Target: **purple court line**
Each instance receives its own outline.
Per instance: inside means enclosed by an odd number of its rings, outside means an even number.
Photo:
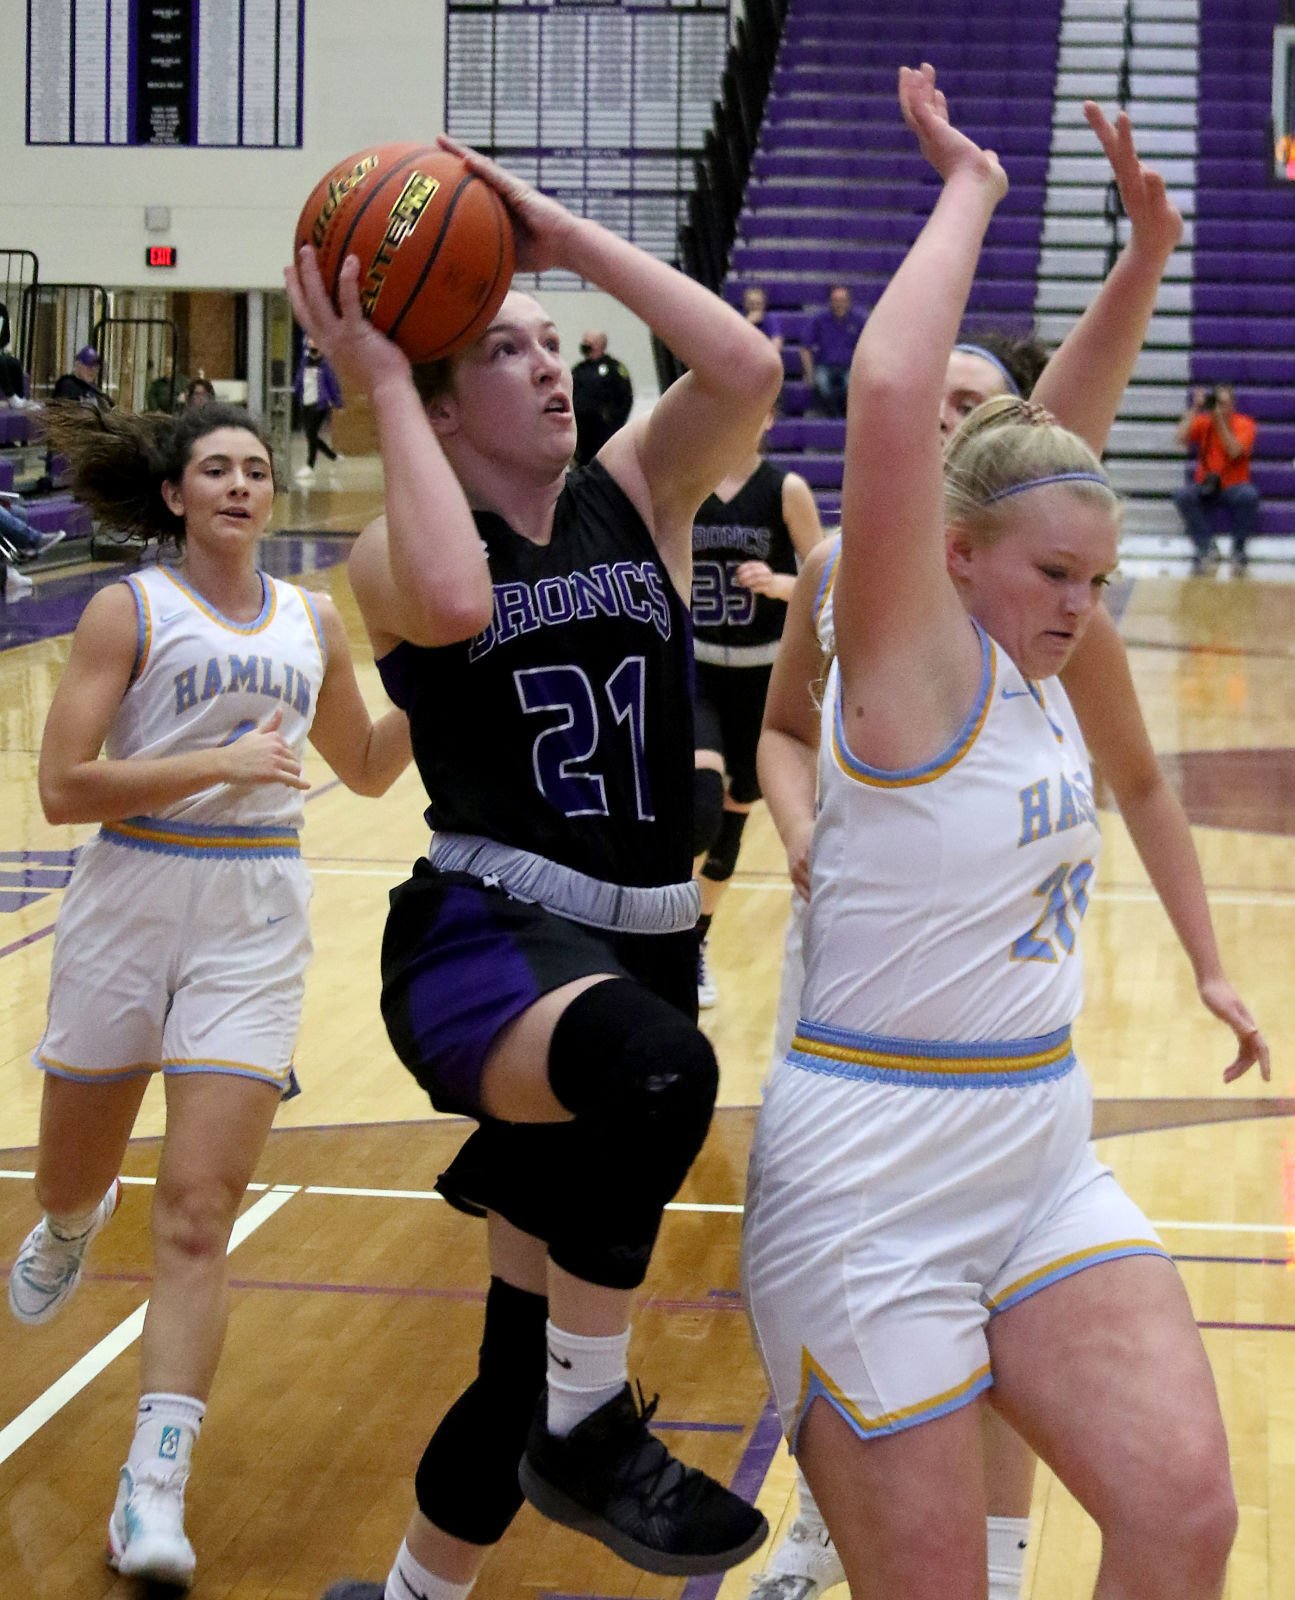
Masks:
[[[1198,1328],[1207,1330],[1295,1332],[1295,1324],[1224,1321],[1202,1321],[1197,1324]]]
[[[729,1486],[732,1491],[749,1502],[754,1502],[764,1481],[782,1436],[778,1416],[771,1398],[761,1412]],[[689,1579],[683,1590],[681,1600],[714,1600],[723,1579],[723,1573]]]
[[[0,948],[0,959],[17,952],[32,943],[55,932],[55,924],[51,924],[20,939]],[[342,780],[335,778],[334,779],[311,790],[305,797],[306,802],[319,797],[340,786]]]
[[[17,952],[32,943],[53,933],[56,925],[52,924],[46,927],[29,934],[6,946],[0,948],[0,959]]]
[[[1251,658],[1285,660],[1289,661],[1292,656],[1291,650],[1265,649],[1256,647],[1221,645],[1206,645],[1183,642],[1151,640],[1126,637],[1124,641],[1127,649],[1155,650],[1196,655],[1210,655],[1231,658]]]
[[[282,1292],[315,1293],[400,1298],[485,1302],[485,1290],[473,1288],[443,1288],[415,1285],[407,1286],[319,1282],[249,1278],[229,1278],[230,1288]],[[742,1302],[655,1297],[648,1297],[639,1303],[638,1311],[658,1310],[673,1314],[722,1313],[745,1310]],[[150,1284],[154,1276],[147,1272],[104,1272],[88,1271],[82,1276],[85,1282]]]

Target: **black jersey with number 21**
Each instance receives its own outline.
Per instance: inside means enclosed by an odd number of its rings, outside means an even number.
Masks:
[[[433,829],[480,834],[539,854],[607,881],[640,886],[686,881],[690,874],[692,779],[691,633],[689,616],[635,507],[599,462],[570,474],[556,504],[551,540],[543,546],[521,537],[494,513],[476,512],[494,590],[494,620],[475,640],[427,649],[403,642],[377,663],[388,694],[410,717],[414,758],[430,799],[426,820]]]

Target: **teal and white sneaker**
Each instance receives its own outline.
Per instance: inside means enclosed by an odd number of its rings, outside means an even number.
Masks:
[[[47,1218],[43,1218],[26,1238],[10,1271],[8,1293],[9,1305],[14,1318],[27,1325],[40,1325],[54,1318],[79,1285],[89,1244],[115,1213],[120,1201],[121,1188],[120,1179],[115,1179],[94,1213],[91,1223],[84,1233],[75,1238],[66,1238],[56,1233]]]
[[[184,1531],[184,1490],[188,1471],[155,1473],[146,1469],[135,1473],[125,1466],[121,1468],[117,1497],[108,1527],[108,1565],[123,1575],[186,1588],[191,1584],[196,1563],[194,1550]]]
[[[824,1524],[798,1519],[794,1520],[785,1538],[775,1550],[765,1571],[754,1576],[747,1600],[818,1600],[828,1590],[845,1582],[844,1569]]]

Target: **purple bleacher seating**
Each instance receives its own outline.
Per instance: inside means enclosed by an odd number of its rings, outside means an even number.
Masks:
[[[1251,475],[1262,496],[1260,531],[1295,535],[1294,400],[1295,368],[1295,185],[1273,185],[1268,170],[1271,158],[1267,122],[1270,106],[1272,29],[1280,19],[1281,0],[1255,0],[1241,9],[1224,0],[1202,0],[1200,11],[1201,56],[1193,341],[1190,373],[1193,383],[1234,382],[1239,408],[1260,422]]]
[[[87,508],[69,495],[58,494],[47,497],[25,500],[25,508],[29,526],[40,533],[63,529],[71,539],[91,537],[94,531],[92,519]]]
[[[31,442],[35,436],[35,426],[30,413],[0,407],[0,446],[19,446]]]
[[[0,459],[0,491],[10,492],[14,489],[15,476],[14,463],[10,460]]]
[[[808,478],[825,515],[835,517],[839,502],[844,425],[811,414],[812,389],[800,379],[799,341],[807,319],[824,306],[829,285],[844,281],[865,315],[880,295],[934,206],[941,185],[901,123],[894,90],[898,62],[935,59],[942,87],[956,100],[962,127],[1003,154],[1013,187],[990,228],[968,312],[984,326],[1029,327],[1032,318],[1051,143],[1052,88],[1057,66],[1061,0],[928,0],[920,7],[896,0],[852,6],[840,0],[792,0],[724,292],[735,305],[749,283],[764,287],[784,340],[785,381],[770,447],[779,462]]]

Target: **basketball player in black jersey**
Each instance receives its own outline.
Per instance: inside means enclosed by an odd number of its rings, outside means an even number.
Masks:
[[[700,860],[701,915],[698,925],[697,994],[700,1007],[714,1005],[718,996],[707,963],[706,941],[712,917],[735,868],[747,817],[761,793],[756,770],[756,752],[770,677],[798,565],[824,536],[814,499],[806,479],[766,462],[758,447],[706,497],[693,519],[693,568],[691,602],[696,666],[695,733],[694,855]],[[761,429],[761,440],[774,420],[770,414]]]
[[[333,1600],[461,1600],[519,1507],[523,1491],[546,1515],[590,1534],[642,1568],[673,1575],[722,1570],[760,1545],[765,1519],[714,1481],[674,1460],[652,1435],[625,1378],[631,1295],[643,1278],[664,1209],[703,1142],[717,1087],[717,1063],[694,1022],[696,890],[691,883],[691,643],[688,611],[693,513],[743,457],[781,382],[780,362],[766,339],[704,289],[469,152],[461,152],[511,209],[521,272],[561,266],[595,283],[643,319],[689,368],[649,415],[616,433],[587,468],[566,475],[575,437],[570,374],[553,323],[529,295],[510,293],[483,339],[447,364],[419,370],[417,393],[404,357],[360,317],[354,260],[343,269],[340,319],[329,306],[309,249],[288,276],[296,313],[346,382],[370,392],[385,456],[387,514],[358,540],[349,571],[388,691],[407,711],[436,839],[411,880],[395,891],[383,951],[383,1011],[396,1049],[439,1108],[474,1115],[480,1124],[441,1181],[447,1199],[488,1219],[492,1272],[478,1376],[438,1427],[415,1477],[417,1506],[387,1585],[335,1585]]]

